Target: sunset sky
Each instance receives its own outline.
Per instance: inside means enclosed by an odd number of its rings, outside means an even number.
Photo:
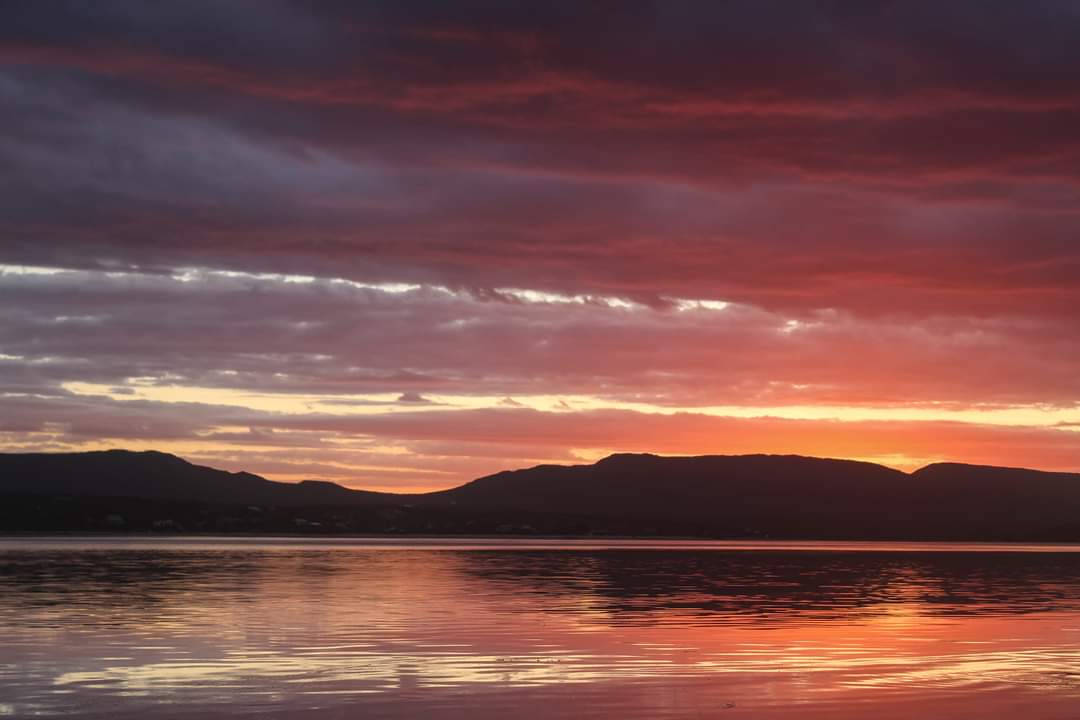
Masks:
[[[4,2],[0,7],[0,450],[161,449],[196,462],[283,479],[323,478],[360,488],[412,491],[446,487],[498,470],[546,462],[589,462],[617,450],[674,454],[771,452],[859,458],[907,469],[942,460],[1080,470],[1080,3],[1051,0],[942,2],[411,2]]]

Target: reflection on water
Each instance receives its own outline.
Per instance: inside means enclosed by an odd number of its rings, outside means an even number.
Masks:
[[[697,543],[537,543],[471,544],[179,540],[0,540],[0,716],[169,717],[256,715],[261,717],[376,718],[663,718],[1080,718],[1080,555],[1071,548],[1023,548],[1031,552],[951,546],[744,545]]]

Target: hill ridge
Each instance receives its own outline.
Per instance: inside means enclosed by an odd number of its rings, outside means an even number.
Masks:
[[[852,538],[894,537],[898,538],[1017,539],[1080,534],[1080,474],[952,463],[933,463],[911,473],[860,460],[792,455],[735,455],[663,456],[650,453],[616,453],[590,464],[537,466],[497,472],[446,490],[420,494],[400,494],[355,490],[329,481],[277,482],[247,472],[230,472],[197,465],[170,453],[114,449],[94,452],[0,454],[0,493],[8,496],[138,498],[162,502],[275,507],[317,507],[372,511],[389,517],[418,516],[438,517],[439,527],[465,530],[493,518],[515,518],[514,522],[494,522],[495,526],[535,527],[553,518],[577,518],[578,524],[560,521],[559,527],[582,527],[585,533],[615,527],[626,533],[656,534],[662,526],[721,536]]]

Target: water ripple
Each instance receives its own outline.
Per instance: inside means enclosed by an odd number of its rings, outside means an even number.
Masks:
[[[1080,554],[957,547],[806,546],[773,548],[683,544],[476,544],[294,543],[282,541],[7,541],[0,542],[0,716],[133,717],[237,716],[319,717],[334,712],[367,717],[577,717],[610,718],[703,717],[730,711],[745,717],[911,717],[945,707],[957,717],[1080,716]]]

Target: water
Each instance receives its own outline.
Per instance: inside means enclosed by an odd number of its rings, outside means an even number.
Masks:
[[[0,717],[155,718],[227,717],[314,718],[781,718],[844,719],[885,718],[1072,720],[1080,716],[1080,556],[1075,547],[890,544],[400,541],[302,541],[279,539],[64,539],[0,539]]]

